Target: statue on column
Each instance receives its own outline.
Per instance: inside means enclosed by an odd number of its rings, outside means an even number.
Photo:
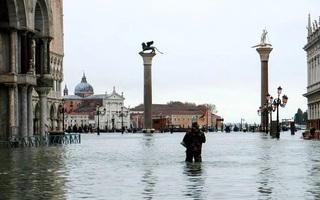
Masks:
[[[253,48],[257,47],[261,47],[272,46],[272,45],[266,42],[267,38],[267,35],[268,33],[266,29],[264,29],[262,34],[261,37],[260,44],[253,46],[251,47]]]
[[[159,53],[164,54],[158,50],[155,46],[150,46],[155,42],[151,41],[146,43],[143,42],[142,45],[142,52],[149,50],[151,50],[150,54],[151,53],[155,53],[155,51],[156,49]]]

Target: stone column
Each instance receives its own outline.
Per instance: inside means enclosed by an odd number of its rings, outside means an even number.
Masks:
[[[23,31],[22,33],[21,31],[21,72],[22,74],[26,74],[28,71],[29,66],[28,51],[28,39],[27,32]]]
[[[261,64],[261,106],[263,106],[266,101],[266,96],[268,93],[268,65],[269,55],[273,48],[269,46],[263,46],[256,49],[260,56]],[[265,128],[265,130],[268,126],[268,122],[266,125],[266,123],[268,120],[268,114],[264,115],[261,115],[261,126]]]
[[[50,88],[36,88],[36,90],[39,96],[40,106],[40,135],[43,136],[45,135],[45,126],[47,123],[47,96],[50,90]]]
[[[17,31],[16,29],[12,29],[10,35],[10,73],[12,74],[16,74],[17,70],[17,60],[16,55],[19,55],[16,53],[17,49]]]
[[[6,135],[7,137],[18,136],[17,123],[18,120],[17,119],[18,116],[17,111],[18,110],[17,107],[18,105],[16,101],[17,99],[17,85],[15,84],[6,84],[8,87],[8,118],[9,130],[9,134]]]
[[[28,108],[27,110],[28,116],[28,136],[32,136],[33,134],[33,120],[35,116],[34,115],[35,111],[34,113],[33,106],[32,95],[33,87],[31,86],[29,86],[27,93],[27,102],[28,100],[27,104]]]
[[[28,85],[21,85],[19,86],[20,90],[21,99],[20,108],[20,135],[25,137],[26,136],[28,135],[28,106],[27,89]]]
[[[57,130],[62,132],[63,130],[63,124],[62,113],[61,115],[60,111],[59,109],[57,118],[56,122],[57,126]],[[56,131],[56,127],[55,126],[53,130]]]
[[[46,74],[50,74],[50,44],[51,38],[42,38],[43,44],[43,73]]]
[[[144,132],[145,132],[149,133],[154,131],[152,127],[152,72],[151,74],[152,68],[152,58],[157,54],[153,53],[148,53],[140,52],[139,54],[142,56],[144,64]]]

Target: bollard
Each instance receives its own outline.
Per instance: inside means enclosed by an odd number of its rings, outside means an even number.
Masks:
[[[294,122],[290,122],[290,125],[291,135],[295,135],[296,128],[295,127],[295,123]]]

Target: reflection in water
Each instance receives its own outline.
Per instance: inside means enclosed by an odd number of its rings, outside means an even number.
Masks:
[[[146,169],[146,171],[144,175],[143,176],[141,181],[145,184],[144,191],[141,193],[144,195],[145,199],[152,199],[154,192],[154,188],[156,184],[157,180],[157,179],[153,174],[152,170],[150,169]]]
[[[192,162],[193,163],[186,162],[184,169],[184,174],[187,175],[187,178],[189,182],[190,183],[186,185],[187,189],[188,190],[184,192],[184,195],[190,198],[197,199],[205,199],[204,194],[204,188],[205,182],[204,175],[202,167],[202,163]]]
[[[301,133],[294,136],[283,132],[279,140],[273,139],[261,133],[233,133],[229,134],[215,133],[208,134],[204,152],[206,160],[201,163],[184,163],[185,150],[180,144],[183,133],[167,134],[128,134],[108,133],[98,136],[94,134],[84,134],[81,145],[67,145],[48,147],[5,149],[0,149],[0,200],[5,199],[65,199],[69,200],[88,199],[102,200],[109,199],[173,199],[177,200],[192,199],[289,199],[320,199],[320,141],[300,140]]]
[[[143,142],[142,146],[145,147],[152,147],[152,146],[154,143],[154,138],[153,134],[147,133],[145,133],[143,137]]]
[[[7,192],[0,192],[0,199],[66,199],[65,195],[66,187],[66,175],[64,169],[63,159],[62,158],[64,153],[62,148],[56,148],[39,147],[35,148],[4,149],[0,149],[0,160],[4,161],[6,162],[1,162],[0,171],[0,189]]]
[[[307,151],[306,153],[309,160],[308,161],[305,167],[308,169],[308,175],[307,180],[312,186],[307,192],[307,194],[309,194],[316,199],[320,199],[320,164],[319,155],[320,153],[318,141],[317,140],[315,144],[313,141],[308,141],[312,143],[311,144],[306,150]]]
[[[154,194],[154,188],[156,184],[158,178],[153,175],[153,169],[155,166],[153,161],[154,157],[153,153],[154,149],[154,144],[155,140],[153,136],[153,134],[144,134],[143,139],[143,146],[142,144],[144,154],[143,157],[143,168],[145,172],[142,178],[141,182],[142,182],[144,186],[144,190],[142,193],[145,199],[152,199]]]
[[[271,195],[272,194],[272,190],[273,188],[271,187],[269,182],[271,177],[274,177],[273,169],[270,165],[271,159],[272,159],[270,155],[271,154],[270,149],[271,148],[268,136],[264,134],[261,135],[262,140],[258,143],[258,149],[257,149],[259,153],[258,156],[259,170],[258,191],[260,194],[259,196],[263,197],[267,197]]]

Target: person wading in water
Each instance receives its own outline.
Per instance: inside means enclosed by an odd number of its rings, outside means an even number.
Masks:
[[[202,143],[204,143],[206,142],[206,138],[204,132],[201,131],[197,122],[194,122],[193,121],[191,130],[188,130],[183,139],[183,141],[187,150],[186,151],[186,162],[192,162],[194,158],[195,163],[196,162],[202,162],[201,152],[202,148]]]

